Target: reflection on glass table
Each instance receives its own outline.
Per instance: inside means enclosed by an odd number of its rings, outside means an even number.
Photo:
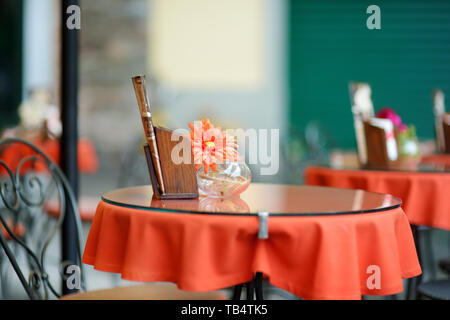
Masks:
[[[242,215],[256,215],[260,212],[267,212],[271,215],[288,216],[331,215],[364,213],[388,210],[401,206],[401,199],[390,195],[364,191],[325,187],[267,184],[252,183],[246,191],[239,197],[224,199],[205,197],[201,197],[197,199],[179,200],[159,200],[153,197],[151,186],[141,186],[114,190],[104,194],[102,198],[105,202],[116,205],[148,210],[159,210],[176,212]]]

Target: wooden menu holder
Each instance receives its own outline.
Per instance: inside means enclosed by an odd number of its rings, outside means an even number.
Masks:
[[[371,168],[386,169],[395,167],[399,165],[399,160],[394,161],[389,159],[387,151],[387,144],[385,131],[381,128],[372,125],[367,121],[363,121],[367,150],[367,163],[362,167],[367,168]],[[397,150],[398,148],[398,141],[397,143]],[[395,134],[395,128],[394,131]]]
[[[444,136],[445,146],[445,151],[446,153],[450,153],[450,125],[444,118],[442,123]],[[446,114],[448,115],[446,116],[450,118],[450,114]]]
[[[190,199],[199,197],[198,191],[197,178],[194,164],[192,156],[189,164],[184,163],[176,164],[172,161],[171,156],[172,151],[175,146],[180,143],[188,143],[188,140],[183,139],[183,142],[176,141],[172,141],[171,138],[173,131],[165,128],[158,127],[154,127],[159,155],[160,159],[160,163],[165,191],[164,195],[160,192],[160,188],[158,183],[152,158],[148,144],[144,144],[144,150],[146,157],[149,173],[154,195],[158,199]],[[190,149],[191,148],[190,143],[186,147]]]
[[[389,165],[389,161],[387,153],[386,142],[386,138],[385,131],[381,128],[371,125],[368,121],[363,121],[367,150],[367,162],[365,167],[370,168],[387,168]]]

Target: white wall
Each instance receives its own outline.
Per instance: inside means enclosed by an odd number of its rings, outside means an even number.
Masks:
[[[262,68],[263,72],[262,81],[256,88],[237,88],[233,89],[227,88],[181,88],[165,86],[163,82],[158,96],[163,100],[160,104],[164,106],[166,112],[170,118],[172,126],[181,127],[186,127],[188,121],[192,121],[207,116],[212,119],[220,119],[221,124],[245,128],[284,128],[286,121],[285,116],[286,112],[285,89],[286,76],[285,71],[285,12],[286,6],[285,1],[275,0],[261,0],[263,4],[262,45],[261,51],[263,64]],[[152,49],[150,44],[149,49],[151,55]],[[150,64],[150,76],[152,67]]]

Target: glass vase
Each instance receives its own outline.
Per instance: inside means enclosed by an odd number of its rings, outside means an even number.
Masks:
[[[243,162],[226,162],[221,164],[217,164],[217,170],[213,171],[210,167],[207,173],[205,173],[203,163],[197,172],[197,179],[200,196],[205,196],[221,198],[232,197],[237,196],[246,190],[251,180],[251,172],[247,165]]]

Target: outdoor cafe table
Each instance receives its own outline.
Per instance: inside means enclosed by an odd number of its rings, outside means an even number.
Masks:
[[[393,170],[367,170],[354,167],[335,168],[324,166],[310,166],[305,169],[305,183],[309,185],[356,189],[361,189],[369,191],[391,194],[402,199],[402,206],[411,224],[418,226],[424,226],[450,230],[450,155],[441,155],[434,157],[428,157],[426,163],[418,165],[415,169]]]
[[[152,197],[152,190],[150,186],[135,187],[115,190],[104,194],[98,208],[89,233],[82,261],[101,271],[119,273],[123,279],[142,282],[165,281],[176,283],[180,289],[191,291],[207,291],[230,287],[250,281],[256,273],[262,273],[271,284],[306,299],[360,299],[362,295],[391,295],[403,291],[403,279],[418,276],[421,272],[409,223],[401,207],[401,200],[395,196],[357,190],[304,186],[261,184],[252,183],[240,198],[221,199],[201,197],[193,200],[157,200]],[[258,237],[260,217],[259,212],[268,212],[268,239]],[[375,269],[379,270],[378,284],[371,285],[371,278]]]

